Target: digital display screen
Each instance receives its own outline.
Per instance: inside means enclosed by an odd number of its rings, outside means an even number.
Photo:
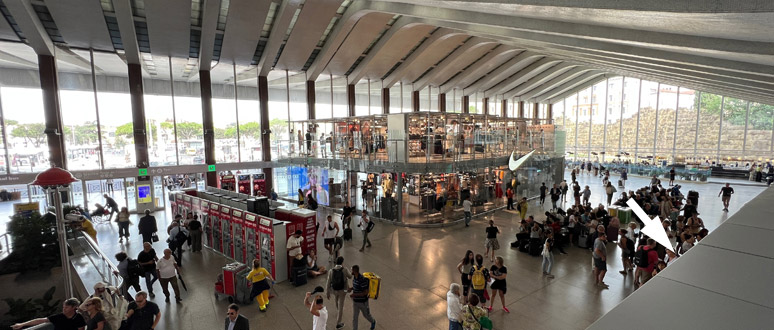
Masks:
[[[152,202],[151,193],[151,189],[150,185],[138,185],[137,187],[138,201],[140,203],[150,203]]]

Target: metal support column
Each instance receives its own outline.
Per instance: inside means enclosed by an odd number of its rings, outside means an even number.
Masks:
[[[463,94],[461,104],[462,110],[461,108],[461,113],[465,114],[469,114],[469,96]]]
[[[413,91],[411,95],[412,111],[415,112],[419,112],[420,110],[420,92],[418,91]]]
[[[678,126],[680,97],[680,88],[678,85],[677,92],[677,99],[675,109],[674,131],[672,151],[672,162],[674,165],[676,154],[676,143]]]
[[[269,123],[270,121],[268,104],[269,100],[268,91],[268,85],[267,76],[258,76],[259,115],[260,117],[261,141],[261,148],[263,161],[271,161],[271,147]],[[265,176],[267,189],[273,189],[273,175],[272,168],[263,168],[263,172]]]
[[[391,112],[389,111],[390,105],[390,92],[389,88],[382,88],[382,95],[381,102],[382,110],[382,114],[388,114]]]
[[[67,169],[67,161],[63,126],[59,96],[58,79],[58,75],[55,57],[50,55],[38,55],[38,64],[40,83],[42,93],[44,113],[45,127],[44,133],[47,137],[47,141],[49,149],[49,160],[52,166]]]
[[[315,81],[306,81],[306,95],[307,111],[308,119],[313,120],[311,119],[316,119],[316,110],[315,106],[316,102],[316,98]]]
[[[139,168],[147,168],[149,165],[149,158],[147,142],[146,123],[145,119],[144,106],[143,84],[142,77],[142,68],[140,64],[128,64],[128,74],[130,98],[132,107],[133,129],[134,142],[136,155],[136,166]]]
[[[446,111],[446,93],[439,93],[438,98],[438,108],[439,112],[445,113]]]
[[[486,115],[490,114],[489,113],[489,99],[488,97],[484,97],[483,99],[482,108],[482,113]]]
[[[348,116],[353,117],[355,116],[355,111],[356,103],[355,105],[356,100],[355,95],[355,85],[351,84],[347,84],[346,92],[347,102]]]
[[[200,94],[202,106],[202,111],[203,133],[204,143],[205,163],[208,165],[215,165],[216,161],[215,156],[214,125],[212,109],[212,92],[210,71],[206,70],[199,70],[200,86]],[[208,186],[217,187],[217,172],[212,172],[208,171],[206,175],[206,182]]]

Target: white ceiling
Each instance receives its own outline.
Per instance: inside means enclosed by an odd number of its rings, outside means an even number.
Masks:
[[[230,0],[227,12],[220,13],[222,0],[201,1],[201,12],[192,11],[192,0],[145,1],[142,12],[120,3],[106,13],[98,0],[18,0],[47,8],[65,42],[57,51],[61,71],[78,72],[88,68],[89,61],[82,49],[95,48],[95,67],[105,74],[126,75],[126,60],[142,62],[145,78],[169,79],[169,57],[172,57],[172,75],[175,80],[197,81],[199,66],[211,69],[213,81],[255,86],[258,73],[266,72],[272,84],[284,84],[285,70],[292,71],[292,85],[301,87],[307,78],[323,85],[330,75],[339,78],[350,72],[346,80],[351,85],[370,80],[373,85],[388,87],[399,82],[419,90],[427,86],[440,87],[441,93],[457,88],[467,95],[478,92],[490,97],[505,97],[532,102],[553,102],[555,97],[586,86],[590,82],[609,75],[626,75],[767,103],[774,103],[774,6],[774,1],[740,1],[720,0],[709,3],[672,1],[536,0],[509,1],[499,0],[450,1],[436,0],[376,0],[372,1],[314,0],[276,0],[273,7],[270,1]],[[128,52],[114,50],[105,17],[117,17],[125,28],[127,16],[148,27],[151,54],[134,54],[136,35],[121,31]],[[18,24],[36,52],[47,53],[39,37],[48,37],[46,31],[33,23],[38,17],[24,5],[8,5],[8,13]],[[37,60],[20,43],[1,43],[0,66],[28,68]],[[0,40],[19,41],[6,17],[0,19]],[[223,35],[219,61],[208,66],[214,44],[217,33]],[[200,35],[199,45],[192,41],[192,34]],[[217,18],[226,19],[218,30]],[[200,52],[189,59],[191,50]]]

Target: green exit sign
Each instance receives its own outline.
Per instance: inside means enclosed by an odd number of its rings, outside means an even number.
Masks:
[[[139,170],[138,168],[138,176],[147,176],[148,174],[148,170],[144,168],[140,168]]]
[[[211,172],[215,172],[216,170],[215,165],[208,165],[208,171]]]

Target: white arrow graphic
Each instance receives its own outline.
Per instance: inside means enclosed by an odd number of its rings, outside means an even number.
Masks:
[[[658,216],[652,219],[648,216],[642,208],[635,202],[633,198],[631,198],[627,201],[627,205],[632,209],[635,214],[644,224],[641,232],[654,240],[671,251],[675,252]]]

